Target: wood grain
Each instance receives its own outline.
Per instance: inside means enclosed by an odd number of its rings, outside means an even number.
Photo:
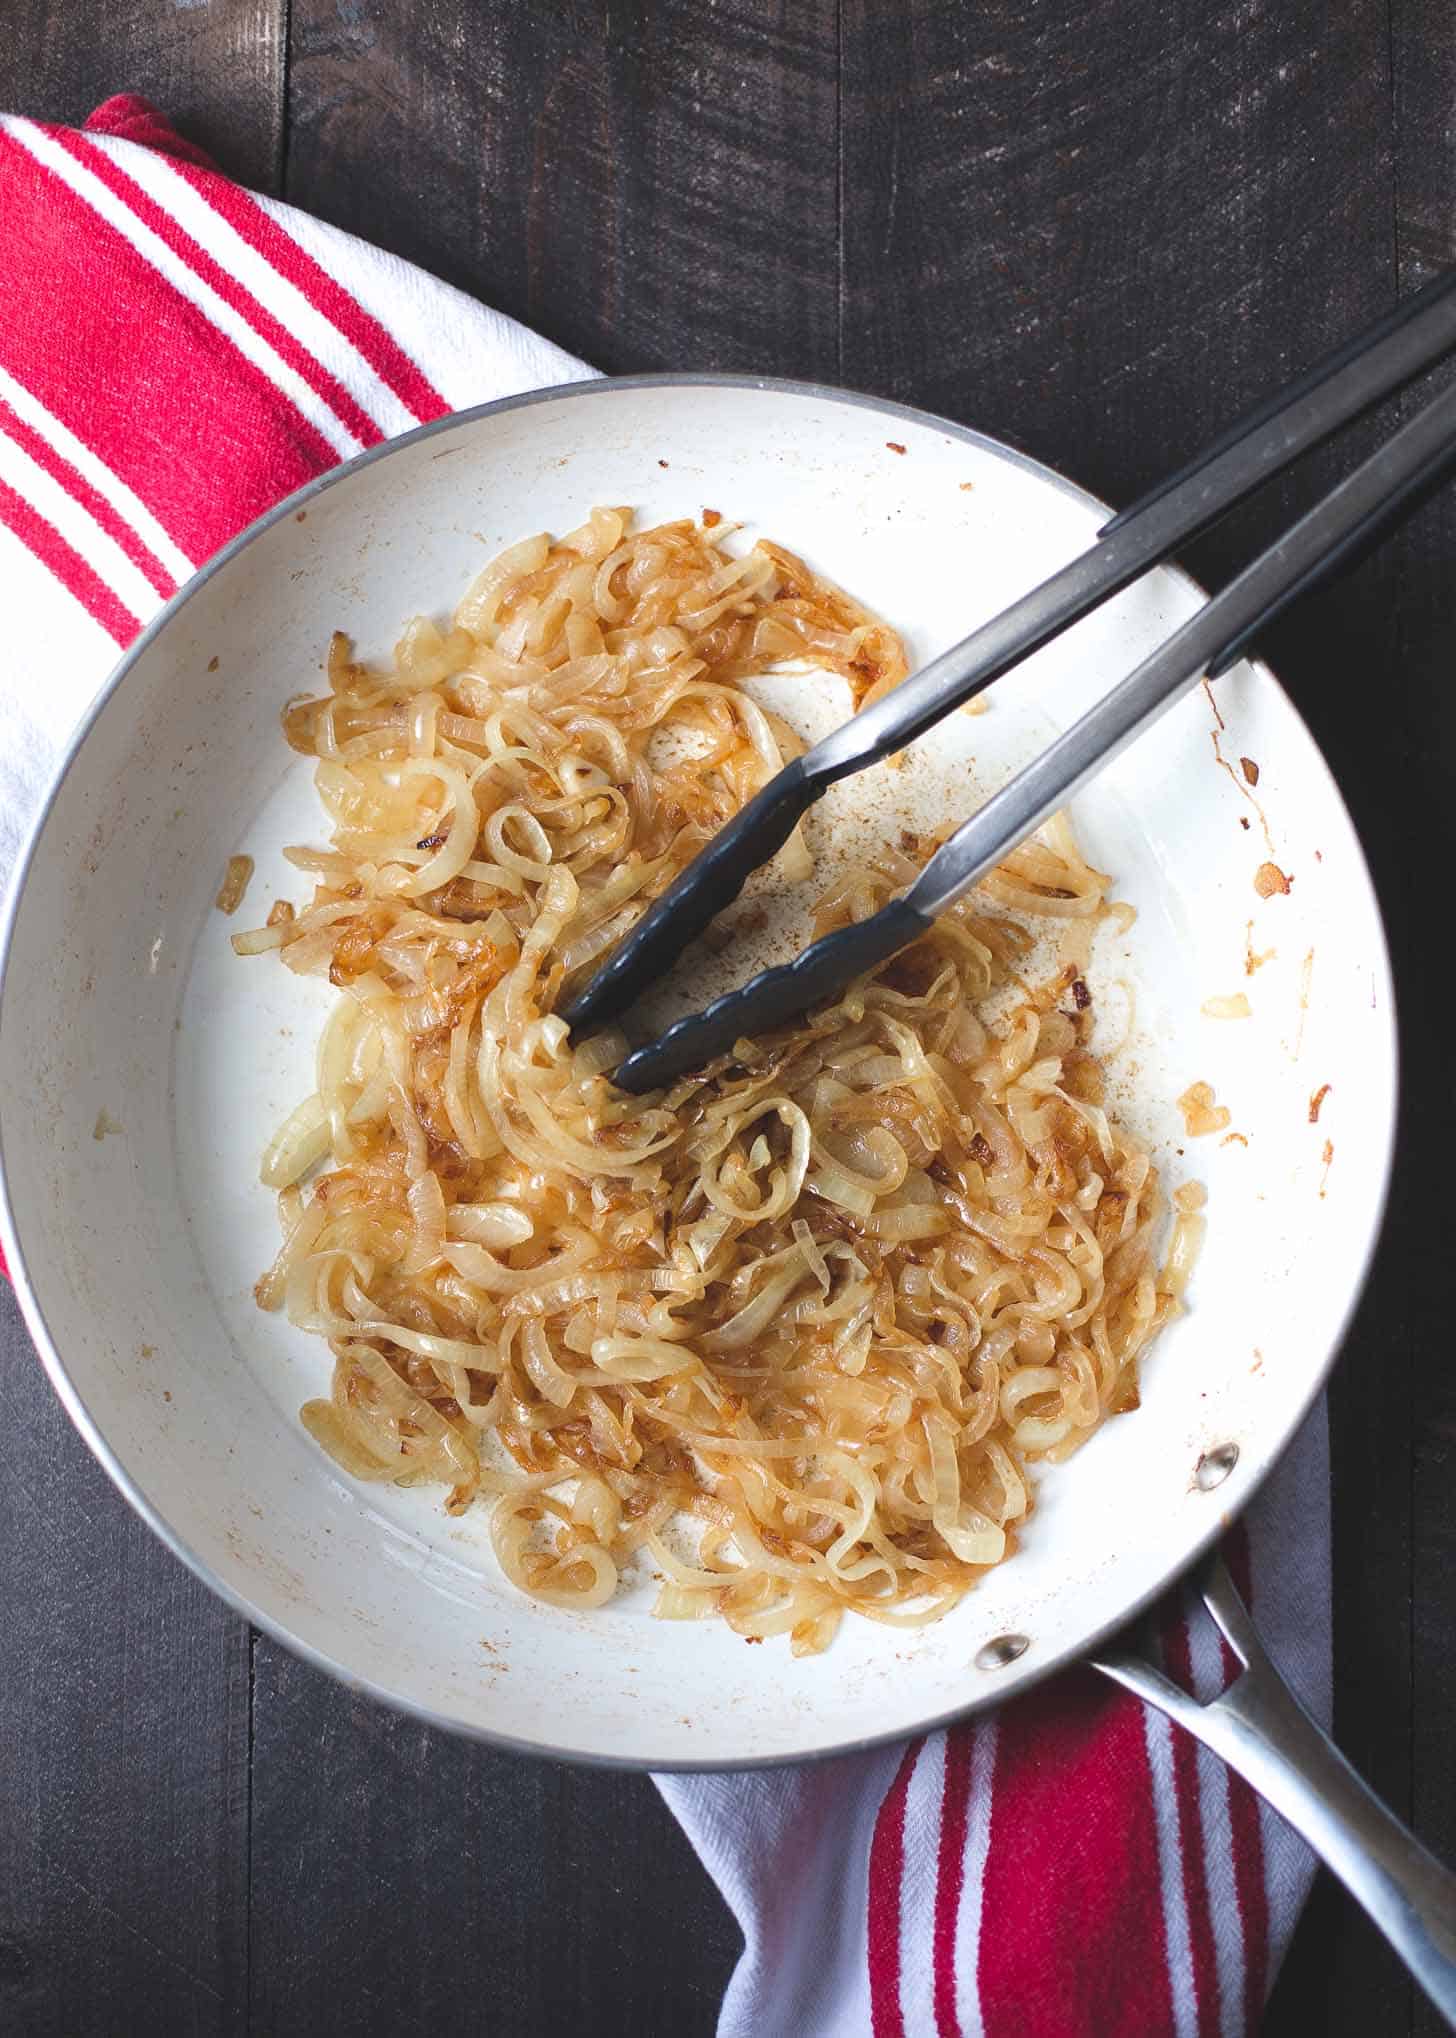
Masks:
[[[645,1777],[521,1760],[443,1735],[356,1698],[264,1641],[257,1659],[253,1827],[253,2029],[355,2038],[353,2034],[468,2029],[507,2033],[711,2033],[740,1940],[671,1816]]]
[[[559,8],[437,0],[405,11],[380,0],[294,0],[287,193],[291,200],[406,254],[611,371],[665,367],[742,368],[831,377],[837,366],[837,210],[834,0],[582,1]]]
[[[1066,468],[1100,494],[1123,498],[1226,421],[1230,406],[1274,384],[1390,290],[1388,91],[1383,3],[1354,0],[1323,36],[1274,0],[1221,0],[1207,7],[1169,6],[1165,0],[1063,0],[1031,10],[1017,0],[954,9],[919,0],[892,12],[867,0],[843,0],[844,378],[973,421]],[[1360,147],[1330,146],[1334,134],[1361,137]]]
[[[6,0],[0,11],[0,108],[78,126],[100,101],[120,91],[139,92],[165,111],[188,137],[205,147],[229,174],[254,190],[277,191],[282,168],[285,41],[289,0],[106,0],[97,8],[70,0]]]
[[[1394,1333],[1408,1340],[1413,1356],[1411,1401],[1413,1542],[1411,1809],[1417,1830],[1449,1860],[1456,1856],[1456,1585],[1456,1387],[1449,1361],[1451,1336],[1444,1271],[1449,1251],[1439,1199],[1429,1195],[1430,1128],[1425,1104],[1443,1083],[1449,1124],[1449,1023],[1441,996],[1421,997],[1414,987],[1431,983],[1430,892],[1412,873],[1449,868],[1456,842],[1450,771],[1456,755],[1456,708],[1450,685],[1450,649],[1456,638],[1456,595],[1450,566],[1456,555],[1456,503],[1448,489],[1402,534],[1396,551],[1395,623],[1389,704],[1394,722],[1393,761],[1405,789],[1389,788],[1413,831],[1404,847],[1395,959],[1406,986],[1407,1094],[1411,1132],[1401,1196],[1391,1214],[1410,1267],[1431,1270],[1409,1285]],[[1456,102],[1456,40],[1448,7],[1425,0],[1395,0],[1391,10],[1394,100],[1396,248],[1403,288],[1415,288],[1456,259],[1456,151],[1452,144],[1452,109]],[[1442,2020],[1418,1998],[1414,2029],[1424,2038],[1437,2038]]]
[[[0,1702],[0,2030],[37,2038],[145,2029],[210,2038],[243,2032],[246,1996],[249,1632],[159,1544],[110,1486],[57,1402],[31,1348],[9,1287],[0,1280],[0,1604],[4,1609]]]

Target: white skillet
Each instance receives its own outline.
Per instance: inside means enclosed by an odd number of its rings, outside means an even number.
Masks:
[[[0,1140],[4,1240],[28,1322],[60,1397],[112,1479],[163,1540],[238,1611],[348,1683],[441,1725],[563,1759],[717,1768],[803,1759],[899,1736],[1008,1697],[1112,1634],[1189,1566],[1251,1496],[1317,1394],[1351,1314],[1378,1232],[1391,1154],[1396,1087],[1392,989],[1378,910],[1350,819],[1307,729],[1266,669],[1244,664],[1173,712],[1077,802],[1083,845],[1139,914],[1125,938],[1103,940],[1091,978],[1108,1045],[1127,1030],[1117,1106],[1152,1144],[1169,1180],[1208,1183],[1210,1228],[1186,1317],[1162,1338],[1144,1372],[1142,1405],[1045,1478],[1024,1547],[942,1622],[907,1634],[852,1620],[827,1655],[802,1661],[709,1624],[655,1623],[648,1579],[586,1617],[526,1601],[496,1571],[482,1513],[451,1522],[432,1493],[356,1488],[320,1455],[296,1415],[328,1378],[327,1351],[252,1303],[252,1283],[276,1247],[275,1212],[255,1172],[263,1141],[307,1089],[326,990],[230,950],[227,935],[301,887],[280,850],[322,833],[309,772],[278,733],[282,703],[313,686],[331,629],[381,654],[413,612],[445,613],[483,560],[529,530],[570,528],[593,503],[631,503],[645,522],[714,508],[799,551],[902,629],[916,662],[935,654],[1089,543],[1105,510],[1066,481],[991,440],[912,410],[802,385],[700,376],[589,383],[487,406],[418,430],[327,475],[247,531],[187,585],[121,662],[73,744],[26,854],[7,912],[0,1005]],[[1198,605],[1191,582],[1160,569],[998,684],[985,715],[952,717],[894,769],[841,786],[809,823],[825,862],[905,826],[961,818]],[[772,697],[815,735],[848,710],[837,683],[811,675],[771,681]],[[725,959],[736,979],[803,940],[805,898],[780,899],[754,954],[739,940]],[[1210,1083],[1236,1137],[1187,1138],[1174,1100],[1196,1080]],[[258,865],[245,905],[231,922],[212,908],[228,855],[243,851]],[[1248,1018],[1211,1018],[1204,1004],[1242,994]]]

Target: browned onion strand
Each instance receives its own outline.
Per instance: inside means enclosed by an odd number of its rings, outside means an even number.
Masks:
[[[230,857],[226,866],[224,877],[215,901],[216,909],[230,916],[242,902],[254,869],[254,860],[249,855],[235,855]]]
[[[356,1478],[446,1485],[452,1512],[486,1499],[501,1565],[524,1591],[573,1608],[601,1605],[639,1552],[660,1577],[659,1615],[719,1614],[750,1639],[788,1631],[796,1653],[825,1648],[845,1610],[909,1625],[935,1618],[1012,1549],[1034,1502],[1029,1464],[1067,1455],[1107,1414],[1136,1404],[1138,1356],[1176,1307],[1203,1218],[1184,1209],[1165,1268],[1157,1254],[1167,1210],[1149,1157],[1105,1114],[1082,973],[1107,890],[1059,818],[911,948],[827,1008],[659,1096],[633,1100],[609,1085],[621,1037],[572,1044],[552,1007],[791,751],[794,733],[754,703],[741,681],[792,659],[843,675],[858,701],[897,683],[907,667],[894,633],[775,545],[729,554],[721,523],[632,531],[627,511],[604,509],[564,540],[525,539],[481,573],[446,630],[417,617],[385,670],[365,667],[334,637],[327,695],[289,706],[288,740],[313,757],[330,848],[290,852],[318,889],[235,944],[329,979],[343,994],[319,1041],[317,1085],[267,1149],[262,1178],[279,1191],[284,1244],[257,1297],[330,1342],[333,1392],[302,1411],[311,1434]],[[816,932],[873,911],[916,867],[890,848],[819,899]],[[1059,921],[1064,967],[1041,991],[1015,987],[1032,940],[1015,914]],[[807,874],[799,838],[783,854]]]

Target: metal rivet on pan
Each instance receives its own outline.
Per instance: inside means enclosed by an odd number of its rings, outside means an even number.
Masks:
[[[1006,1667],[1020,1657],[1030,1645],[1029,1637],[1013,1633],[994,1637],[979,1649],[974,1658],[975,1667],[984,1670],[996,1670]]]
[[[1230,1474],[1237,1462],[1239,1455],[1238,1444],[1230,1442],[1217,1447],[1203,1454],[1198,1461],[1195,1474],[1196,1484],[1202,1491],[1209,1491],[1220,1485]]]

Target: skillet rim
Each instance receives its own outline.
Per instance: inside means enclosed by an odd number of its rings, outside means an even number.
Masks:
[[[237,1615],[346,1688],[429,1726],[513,1753],[596,1768],[678,1774],[762,1771],[866,1753],[940,1730],[1034,1688],[1048,1677],[1095,1654],[1108,1639],[1133,1624],[1208,1552],[1231,1525],[1226,1514],[1215,1514],[1155,1583],[1080,1642],[1055,1649],[1007,1694],[989,1684],[949,1710],[896,1729],[788,1754],[731,1758],[651,1758],[577,1749],[509,1734],[401,1696],[302,1638],[223,1579],[178,1533],[122,1464],[71,1378],[31,1283],[18,1234],[4,1154],[0,1147],[0,1236],[17,1300],[50,1382],[76,1429],[117,1490],[158,1539]],[[1111,507],[1061,473],[996,437],[918,407],[823,383],[791,378],[706,371],[587,378],[531,390],[449,413],[366,450],[311,480],[247,526],[208,560],[178,589],[118,660],[74,731],[59,760],[16,862],[0,919],[0,1028],[13,943],[24,895],[56,800],[90,733],[128,674],[200,590],[262,535],[360,470],[447,430],[542,403],[655,389],[748,389],[833,403],[936,430],[1018,467],[1106,519]],[[1315,754],[1359,857],[1380,940],[1371,961],[1384,990],[1390,1105],[1369,1229],[1335,1333],[1311,1373],[1306,1393],[1240,1506],[1252,1501],[1304,1422],[1343,1348],[1381,1241],[1388,1209],[1400,1100],[1400,1060],[1394,985],[1383,913],[1358,830],[1322,751],[1292,699],[1261,659],[1245,661],[1278,693]],[[1207,592],[1174,562],[1163,567],[1201,597]]]

